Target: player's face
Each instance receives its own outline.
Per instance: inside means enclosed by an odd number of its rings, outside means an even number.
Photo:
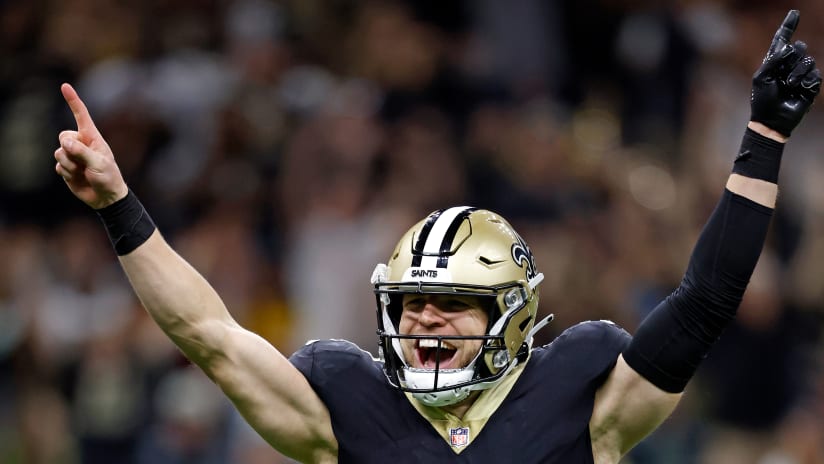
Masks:
[[[400,334],[407,335],[456,336],[480,336],[485,334],[488,322],[488,315],[481,307],[479,298],[470,296],[406,294],[403,299],[403,308],[399,328]],[[465,367],[476,356],[482,345],[482,340],[444,340],[440,353],[439,369],[455,369]],[[436,365],[437,339],[403,339],[401,342],[404,356],[411,367],[435,369]]]

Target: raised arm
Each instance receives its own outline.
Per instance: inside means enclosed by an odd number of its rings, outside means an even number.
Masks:
[[[337,443],[332,432],[328,411],[301,373],[280,353],[262,338],[238,325],[208,282],[168,245],[123,179],[110,148],[95,126],[85,105],[70,85],[64,84],[60,89],[76,120],[77,131],[62,131],[59,136],[60,147],[55,151],[56,169],[74,195],[98,212],[104,223],[123,267],[135,292],[150,315],[185,355],[217,383],[251,425],[279,451],[305,462],[336,462]]]
[[[689,380],[714,343],[734,317],[764,244],[778,191],[777,180],[784,143],[809,109],[820,89],[821,76],[813,58],[806,54],[806,45],[799,41],[791,44],[790,39],[798,24],[799,12],[792,9],[777,31],[762,64],[753,76],[750,120],[723,195],[696,243],[687,271],[679,287],[653,310],[638,328],[630,345],[618,359],[615,367],[597,395],[590,427],[594,455],[596,464],[614,463],[671,414]]]

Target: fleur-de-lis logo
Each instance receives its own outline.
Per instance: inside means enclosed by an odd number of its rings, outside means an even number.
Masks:
[[[533,255],[530,249],[523,239],[516,233],[517,242],[512,244],[511,251],[513,260],[521,267],[525,267],[527,281],[533,279],[537,274],[537,269]]]

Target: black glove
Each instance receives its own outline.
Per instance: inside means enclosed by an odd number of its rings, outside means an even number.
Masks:
[[[789,42],[798,24],[800,15],[799,10],[790,10],[782,24],[778,29],[760,68],[754,73],[751,97],[751,120],[762,124],[788,137],[809,109],[820,90],[822,79],[820,71],[815,67],[815,59],[806,54],[807,46],[803,41]]]

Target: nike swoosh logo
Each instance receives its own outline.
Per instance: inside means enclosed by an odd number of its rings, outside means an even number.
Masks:
[[[748,150],[744,150],[738,154],[735,159],[735,162],[741,161],[745,160],[751,156],[751,152]]]

